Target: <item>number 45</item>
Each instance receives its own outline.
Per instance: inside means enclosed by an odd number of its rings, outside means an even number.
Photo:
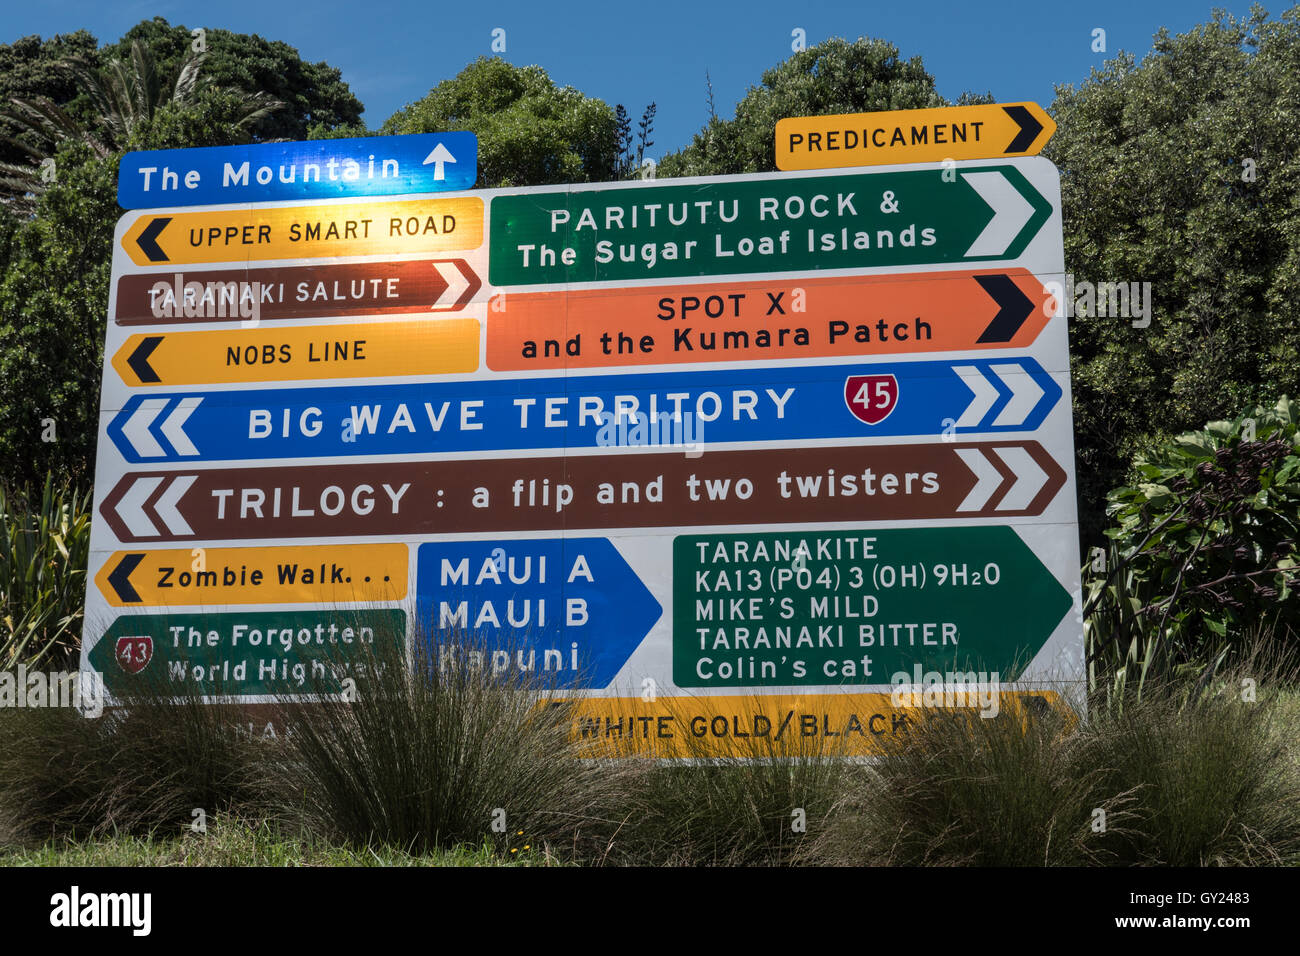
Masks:
[[[889,382],[885,380],[876,380],[871,382],[864,382],[860,387],[854,398],[854,402],[860,405],[865,409],[871,408],[873,404],[886,405],[890,402],[889,388]]]

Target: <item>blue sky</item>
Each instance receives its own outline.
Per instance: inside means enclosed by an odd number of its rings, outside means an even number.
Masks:
[[[954,2],[947,0],[860,0],[856,2],[638,2],[634,0],[565,3],[402,0],[317,0],[286,3],[273,0],[132,0],[44,0],[34,3],[0,0],[0,43],[33,33],[45,36],[86,27],[103,43],[118,39],[132,24],[157,15],[188,26],[220,27],[288,42],[309,60],[325,60],[337,67],[366,107],[366,122],[373,127],[481,54],[490,56],[493,28],[506,30],[506,59],[518,65],[538,63],[559,83],[612,103],[623,102],[636,118],[651,99],[659,104],[652,157],[686,145],[707,118],[705,72],[711,76],[718,115],[729,118],[748,87],[759,83],[763,71],[790,56],[793,29],[804,29],[809,46],[832,36],[886,38],[906,57],[921,55],[941,94],[953,100],[963,91],[990,92],[1000,101],[1033,100],[1050,106],[1056,83],[1081,83],[1091,70],[1122,49],[1143,56],[1160,25],[1176,33],[1209,19],[1215,6],[1243,16],[1250,2],[1193,0],[1134,0]],[[1106,53],[1092,52],[1093,29],[1106,30]],[[1268,6],[1275,15],[1286,7]]]

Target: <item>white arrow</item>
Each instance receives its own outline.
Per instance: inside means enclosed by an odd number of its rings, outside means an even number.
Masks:
[[[1016,446],[993,449],[1016,475],[1016,482],[1003,498],[995,510],[1001,511],[1025,510],[1048,479],[1048,475],[1041,468],[1024,447]]]
[[[142,477],[134,481],[130,488],[118,503],[116,510],[133,537],[146,537],[159,535],[157,530],[144,511],[144,504],[163,479],[163,476]]]
[[[956,453],[977,478],[976,484],[956,510],[960,511],[977,511],[983,508],[1002,483],[1001,473],[989,462],[979,450],[972,448],[957,448]]]
[[[1029,416],[1045,393],[1032,376],[1026,373],[1022,366],[1012,364],[990,365],[993,372],[999,376],[1012,392],[1011,400],[993,422],[993,426],[1014,425],[1022,424]]]
[[[973,427],[979,424],[999,397],[999,392],[976,366],[954,366],[953,370],[960,376],[964,384],[973,392],[975,397],[956,422],[954,427],[961,428]]]
[[[427,165],[431,163],[435,165],[434,177],[435,181],[441,181],[445,179],[444,162],[456,163],[457,161],[444,144],[440,141],[425,159],[421,165]]]
[[[1012,186],[1001,172],[984,172],[962,173],[963,178],[994,211],[994,216],[966,252],[966,257],[1003,255],[1035,212],[1032,204]]]
[[[122,434],[140,457],[163,457],[165,452],[149,429],[155,419],[168,402],[168,399],[146,399],[136,408],[122,428]]]
[[[155,511],[173,535],[193,535],[193,530],[176,508],[179,500],[196,480],[198,476],[191,475],[176,477],[155,504]]]
[[[431,307],[432,310],[444,309],[455,304],[461,296],[469,287],[470,282],[453,262],[445,262],[433,261],[432,265],[447,284],[448,288],[435,301]]]
[[[183,430],[183,425],[198,405],[202,402],[202,398],[190,396],[181,400],[177,407],[166,418],[161,427],[161,431],[175,449],[178,455],[185,456],[199,455],[199,451],[193,444]]]

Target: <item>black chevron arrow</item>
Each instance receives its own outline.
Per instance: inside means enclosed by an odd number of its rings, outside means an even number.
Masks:
[[[170,259],[157,243],[157,239],[168,224],[173,220],[169,217],[154,218],[136,240],[138,246],[151,262],[166,262]]]
[[[146,555],[135,553],[127,553],[116,568],[107,578],[108,582],[117,594],[120,600],[126,603],[140,603],[142,599],[129,580],[131,574],[141,562]]]
[[[142,383],[159,383],[161,379],[153,368],[149,365],[148,360],[152,353],[163,340],[163,336],[145,336],[126,361],[128,365]]]
[[[976,343],[1008,343],[1019,330],[1034,308],[1034,304],[1008,275],[997,274],[973,277],[999,306],[999,311],[978,338]]]
[[[1014,139],[1003,152],[1009,153],[1020,153],[1028,150],[1042,130],[1043,126],[1028,109],[1020,105],[1002,106],[1013,121],[1019,125],[1020,130]]]

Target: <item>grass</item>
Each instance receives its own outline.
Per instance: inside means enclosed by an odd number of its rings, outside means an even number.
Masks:
[[[432,642],[416,637],[409,661],[401,644],[381,640],[352,651],[357,683],[354,701],[302,709],[289,697],[281,702],[284,723],[293,727],[281,759],[270,770],[272,783],[301,827],[323,837],[357,845],[375,842],[413,847],[420,852],[491,841],[504,856],[523,838],[532,845],[563,847],[578,855],[600,852],[633,765],[581,760],[582,744],[571,736],[571,705],[550,702],[546,684],[530,675],[494,675],[489,667],[444,666]],[[481,648],[470,638],[457,638],[455,661],[466,662]]]
[[[140,693],[124,700],[125,707],[91,720],[68,708],[0,710],[0,813],[11,821],[16,838],[36,843],[56,834],[88,838],[110,833],[142,834],[162,827],[188,825],[196,807],[210,814],[231,810],[262,814],[273,806],[265,768],[273,757],[272,749],[253,739],[233,733],[234,713],[229,707],[203,705],[195,697],[172,703],[154,694]]]
[[[1047,713],[1006,706],[996,719],[963,718],[961,710],[917,710],[906,734],[884,736],[881,757],[869,765],[844,761],[824,737],[745,737],[745,760],[718,759],[709,736],[676,739],[692,763],[663,765],[647,759],[590,760],[585,744],[571,735],[568,705],[554,705],[542,684],[466,668],[444,670],[417,644],[413,677],[398,646],[376,641],[352,702],[283,710],[294,734],[268,743],[232,733],[233,713],[188,698],[168,703],[141,693],[122,714],[91,722],[67,710],[0,710],[0,823],[0,864],[191,865],[798,865],[1219,865],[1300,863],[1300,693],[1287,662],[1251,658],[1190,680],[1151,679],[1120,702],[1097,700],[1086,723],[1063,706]],[[188,833],[192,808],[204,808],[210,823],[207,834]],[[1242,696],[1248,678],[1255,681],[1255,700]]]
[[[610,862],[642,865],[733,866],[778,866],[820,861],[808,853],[817,844],[812,836],[832,828],[846,791],[862,768],[841,758],[843,745],[821,736],[809,738],[791,734],[783,743],[772,735],[729,738],[732,756],[721,758],[711,737],[683,734],[675,743],[675,753],[692,762],[684,765],[642,766],[633,788],[622,803],[622,824],[611,840]],[[692,715],[704,716],[706,726],[717,713],[683,698],[664,702],[665,711],[673,715],[677,727],[688,727]],[[761,712],[761,701],[753,701],[753,712]]]
[[[391,846],[373,845],[358,847],[344,846],[283,833],[267,822],[250,823],[234,818],[218,818],[209,823],[207,834],[184,832],[167,838],[156,834],[107,836],[86,841],[52,840],[33,848],[0,848],[0,866],[46,866],[69,867],[92,866],[222,866],[295,867],[385,866],[390,867],[533,866],[556,865],[556,859],[530,850],[503,859],[494,847],[465,845],[419,854]]]

